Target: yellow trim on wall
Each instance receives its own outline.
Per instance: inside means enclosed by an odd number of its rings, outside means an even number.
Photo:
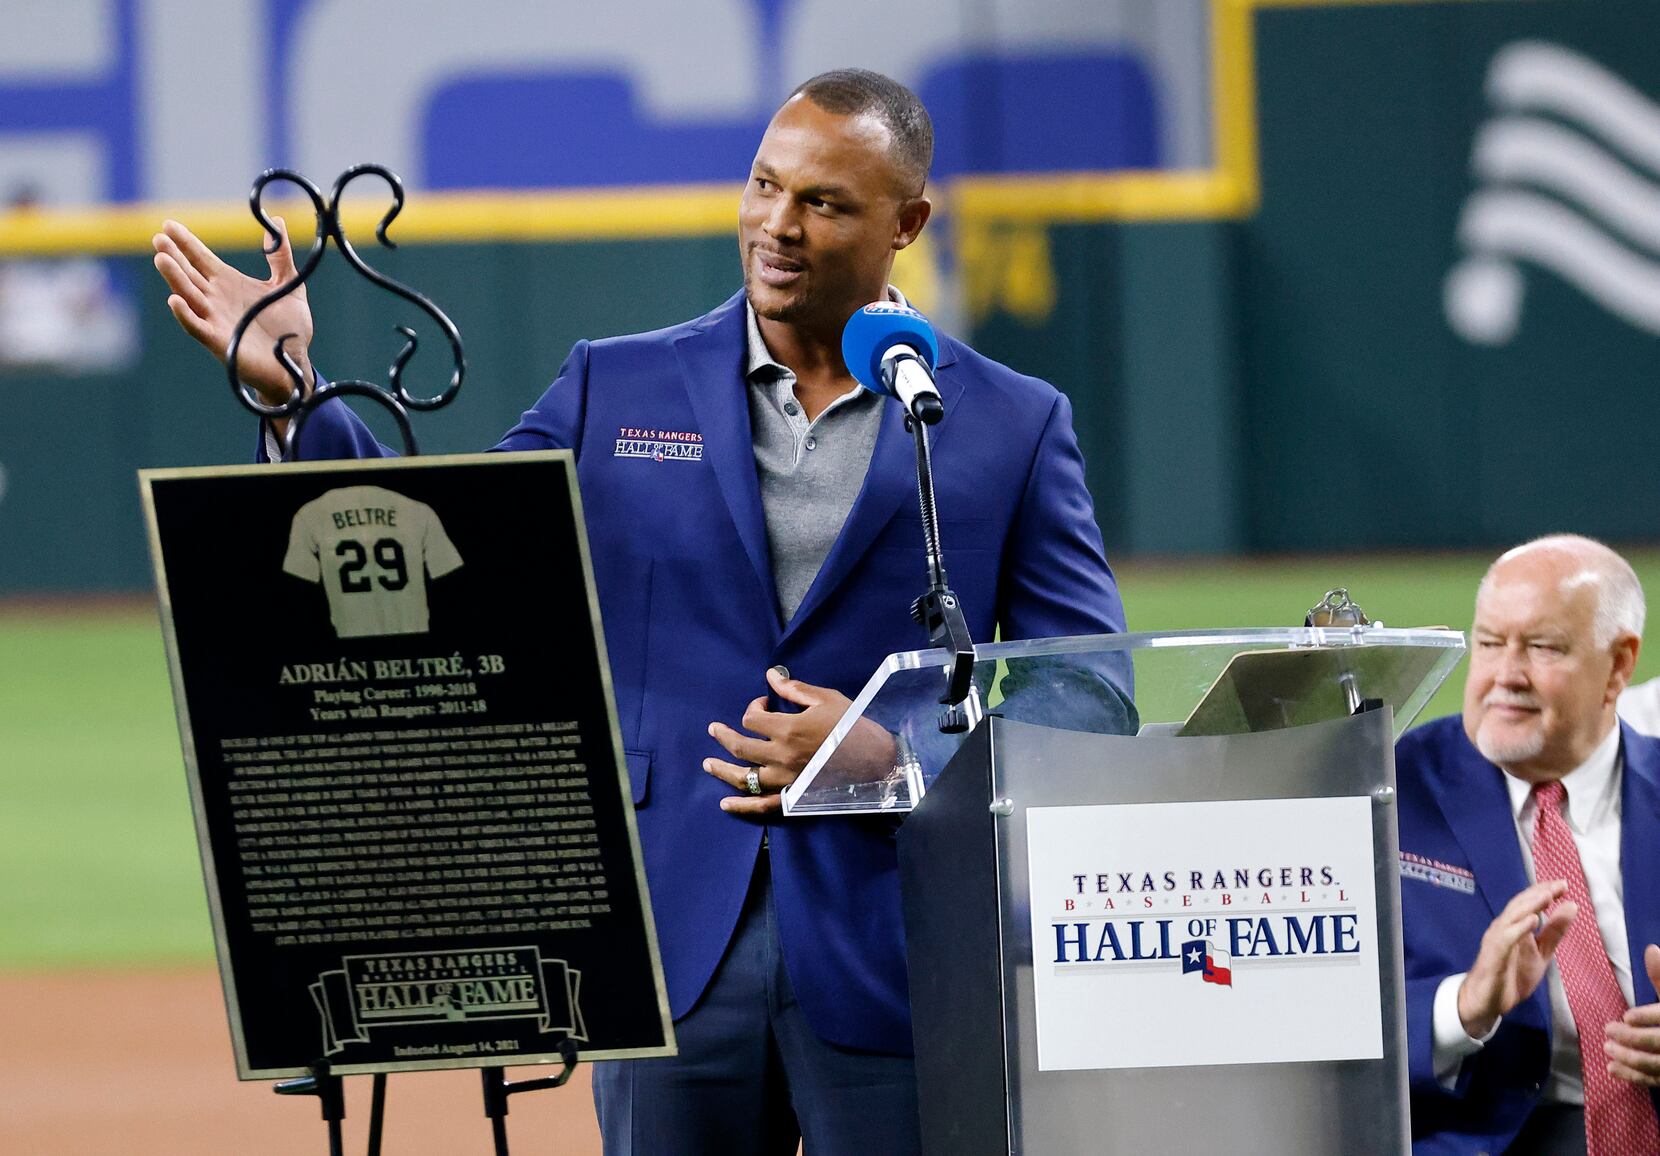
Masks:
[[[1257,101],[1255,59],[1255,12],[1260,0],[1212,0],[1211,13],[1212,60],[1212,126],[1216,176],[1229,184],[1232,199],[1218,208],[1217,217],[1226,219],[1247,217],[1256,210],[1260,199],[1257,139]]]
[[[1197,170],[979,176],[962,178],[949,185],[947,203],[954,219],[960,223],[1072,223],[1117,220],[1135,221],[1212,219],[1234,216],[1241,202],[1237,182],[1220,172]]]
[[[1471,0],[1211,0],[1211,60],[1213,164],[1211,169],[967,176],[939,183],[933,191],[936,204],[960,221],[980,224],[1239,219],[1254,213],[1259,201],[1254,31],[1258,9],[1418,3],[1475,2]],[[738,189],[725,183],[537,192],[420,193],[393,225],[389,234],[399,243],[452,243],[615,240],[726,235],[734,232]],[[149,252],[150,240],[165,217],[183,220],[212,247],[246,248],[258,243],[257,227],[244,204],[139,204],[0,216],[0,255]],[[370,245],[381,208],[368,205],[345,213],[346,231],[360,247]],[[273,204],[272,212],[286,212],[297,223],[312,216],[304,203]]]
[[[636,239],[730,234],[735,231],[738,187],[722,184],[531,193],[515,192],[422,193],[413,197],[387,232],[395,242],[405,243]],[[0,217],[0,254],[110,253],[147,251],[164,218],[182,220],[210,246],[244,249],[259,243],[259,228],[246,204],[202,203],[157,205],[139,204]],[[358,247],[374,246],[374,229],[386,207],[364,200],[361,206],[348,205],[342,218],[347,234]],[[300,223],[315,220],[309,202],[267,201],[267,212],[285,217],[296,229],[296,246],[305,246]]]

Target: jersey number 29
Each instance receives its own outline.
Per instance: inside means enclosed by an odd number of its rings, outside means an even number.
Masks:
[[[347,539],[339,542],[334,551],[336,557],[345,559],[340,569],[340,587],[343,592],[352,593],[369,592],[372,587],[371,578],[364,573],[369,563],[369,553],[362,542]],[[401,544],[396,539],[384,538],[376,541],[373,546],[373,558],[377,568],[375,578],[382,588],[394,591],[403,589],[408,584],[408,572]]]

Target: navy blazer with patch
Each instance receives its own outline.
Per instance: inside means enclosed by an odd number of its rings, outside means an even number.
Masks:
[[[1455,1087],[1449,1091],[1434,1076],[1432,1011],[1436,988],[1445,977],[1467,971],[1476,958],[1483,932],[1512,897],[1529,885],[1503,772],[1480,754],[1465,735],[1461,717],[1455,715],[1418,727],[1402,737],[1396,748],[1401,853],[1450,867],[1439,876],[1450,881],[1473,873],[1473,891],[1442,885],[1405,872],[1401,880],[1414,1152],[1420,1154],[1501,1153],[1513,1140],[1534,1107],[1549,1070],[1551,1011],[1546,982],[1505,1017],[1493,1039],[1464,1063]],[[1643,962],[1644,946],[1660,941],[1660,740],[1641,735],[1621,723],[1621,859],[1625,913],[1636,1004],[1654,1003],[1657,995]]]
[[[689,1012],[718,964],[736,924],[761,844],[762,826],[724,813],[718,803],[732,789],[700,769],[703,758],[727,754],[705,730],[714,719],[736,726],[748,702],[768,692],[763,672],[781,662],[797,678],[854,695],[886,654],[927,645],[908,608],[925,583],[913,444],[898,405],[886,406],[866,479],[835,544],[792,620],[780,624],[752,444],[745,366],[746,316],[741,292],[708,315],[665,330],[576,344],[554,383],[495,448],[505,450],[574,449],[617,700],[673,1015]],[[937,379],[946,414],[931,438],[944,550],[974,638],[985,641],[1122,631],[1122,603],[1105,557],[1065,396],[1046,383],[1017,373],[942,335]],[[838,1045],[907,1055],[911,1039],[894,825],[833,818],[783,820],[771,828],[772,874],[784,958],[798,999],[815,1031]],[[302,436],[301,457],[320,459],[388,454],[345,406],[331,401],[312,414]],[[702,437],[702,460],[618,456],[615,443],[628,428],[696,433]]]

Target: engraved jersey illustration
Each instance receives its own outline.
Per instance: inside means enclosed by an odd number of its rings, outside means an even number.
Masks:
[[[331,490],[301,507],[293,517],[283,571],[310,583],[323,583],[338,638],[424,633],[430,624],[426,580],[439,578],[458,569],[463,561],[434,511],[425,504],[379,486],[351,486]]]

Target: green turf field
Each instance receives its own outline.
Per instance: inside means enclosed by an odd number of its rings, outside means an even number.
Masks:
[[[29,613],[19,609],[0,610],[0,881],[0,966],[154,963],[211,958],[211,941],[162,645],[154,613],[148,610]],[[1132,629],[1143,631],[1235,625],[1294,625],[1329,586],[1346,585],[1369,613],[1390,625],[1468,625],[1474,588],[1488,559],[1481,555],[1428,555],[1402,558],[1294,559],[1250,562],[1124,565],[1118,570]],[[1631,554],[1648,591],[1660,591],[1660,550]],[[1461,667],[1422,717],[1427,718],[1457,710]],[[1639,678],[1660,674],[1659,645],[1639,667]]]
[[[85,616],[0,614],[0,880],[0,965],[210,959],[211,940],[162,642],[155,612],[139,609],[126,613],[100,610]]]

